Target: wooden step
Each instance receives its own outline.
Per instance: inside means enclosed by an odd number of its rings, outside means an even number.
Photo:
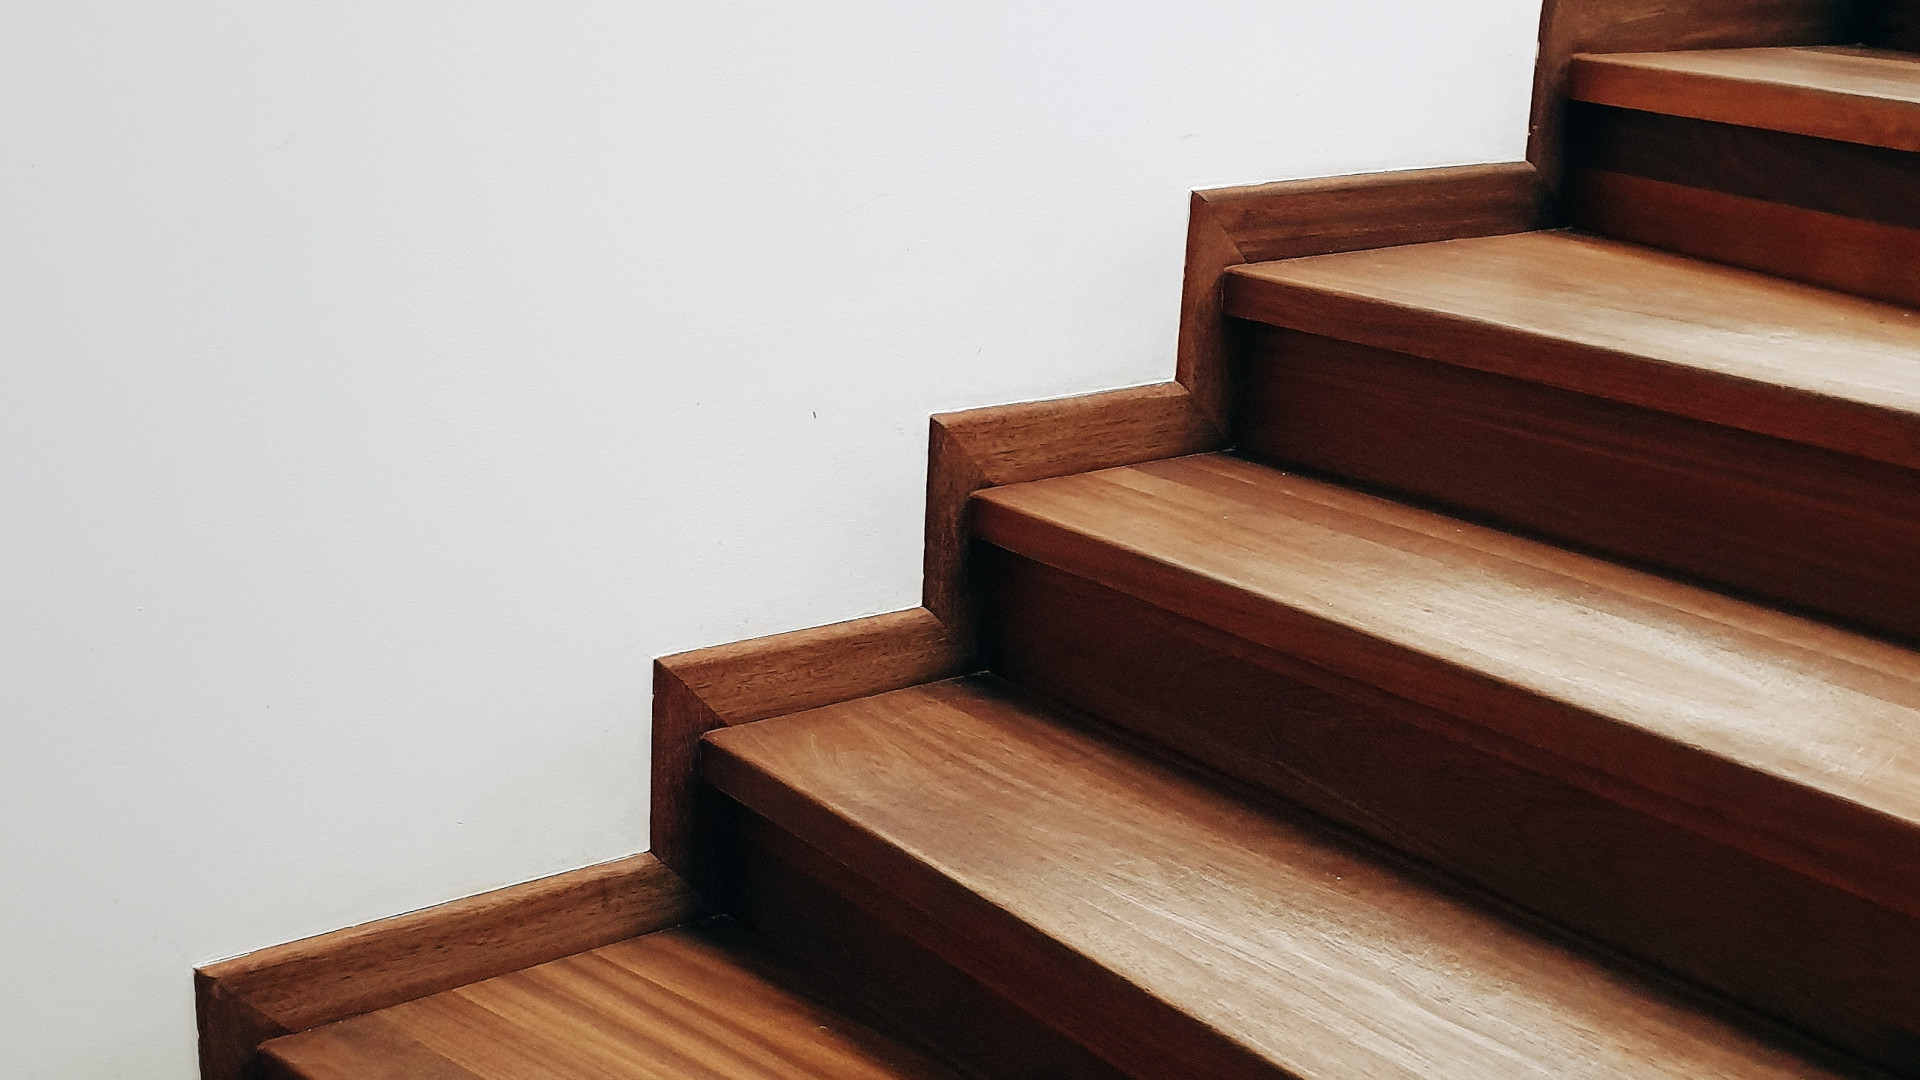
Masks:
[[[1492,520],[1742,589],[1910,639],[1920,639],[1920,504],[1920,313],[1612,241],[1559,232],[1538,232],[1236,266],[1226,277],[1227,312],[1278,329],[1245,334],[1235,436],[1244,449],[1266,459],[1325,470],[1486,515]]]
[[[1807,47],[1576,56],[1570,72],[1569,191],[1575,222],[1585,229],[1900,303],[1920,306],[1920,203],[1920,56],[1861,48]]]
[[[995,489],[974,496],[974,531],[984,540],[1068,581],[997,599],[995,665],[1041,690],[1245,781],[1300,799],[1554,917],[1884,1060],[1920,1069],[1920,654],[1524,539],[1232,458],[1206,455]],[[1635,860],[1686,856],[1686,881],[1649,878]]]
[[[834,999],[764,950],[729,919],[645,936],[272,1041],[261,1048],[265,1075],[273,1080],[872,1080],[959,1080],[953,1072],[834,1008]]]
[[[1770,1079],[1833,1074],[1659,987],[1536,934],[1302,820],[1257,811],[1171,768],[1090,736],[987,678],[933,684],[708,734],[701,759],[705,776],[753,814],[842,865],[862,888],[889,894],[895,924],[947,950],[945,958],[1135,1077],[1288,1077],[1311,1080],[1561,1077]]]
[[[1577,101],[1908,151],[1920,151],[1920,57],[1900,52],[1851,47],[1808,46],[1574,56],[1569,76],[1568,96]]]

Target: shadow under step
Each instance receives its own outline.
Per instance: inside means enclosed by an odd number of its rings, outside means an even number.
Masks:
[[[759,819],[845,868],[844,887],[881,896],[871,909],[951,964],[1133,1077],[1460,1080],[1498,1078],[1814,1078],[1836,1074],[1663,988],[1538,935],[1308,821],[1253,808],[1172,767],[1096,738],[986,677],[918,687],[707,734],[701,760],[708,781]]]
[[[974,532],[1000,551],[987,553],[989,661],[1003,675],[1234,778],[1309,806],[1579,931],[1662,965],[1889,1065],[1920,1072],[1920,654],[1570,552],[1222,455],[1203,455],[994,489],[974,496]]]
[[[1251,456],[1322,470],[1471,511],[1497,522],[1725,585],[1909,640],[1920,636],[1920,426],[1920,313],[1631,245],[1562,232],[1536,232],[1236,266],[1226,276],[1226,311],[1247,321],[1238,356],[1236,439]]]
[[[767,953],[736,924],[723,918],[641,937],[268,1042],[261,1050],[266,1080],[810,1080],[960,1080],[956,1074],[841,1012],[807,980]]]
[[[1821,46],[1578,56],[1571,63],[1569,91],[1569,197],[1576,224],[1592,231],[1901,303],[1920,304],[1920,55],[1883,50]]]

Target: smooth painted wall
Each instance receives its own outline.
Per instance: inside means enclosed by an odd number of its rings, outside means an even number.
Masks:
[[[196,963],[644,850],[650,657],[916,604],[927,414],[1170,378],[1188,194],[1194,186],[1521,158],[1538,0],[1134,0],[691,4],[236,0],[18,0],[0,7],[0,996],[0,1074],[37,1080],[194,1076],[190,970]]]

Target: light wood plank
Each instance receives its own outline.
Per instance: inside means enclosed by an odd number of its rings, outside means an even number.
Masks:
[[[291,1080],[369,1080],[374,1077],[416,1076],[450,1080],[957,1080],[947,1069],[822,1002],[819,991],[773,959],[729,921],[722,920],[641,937],[274,1041],[264,1048],[265,1059]]]

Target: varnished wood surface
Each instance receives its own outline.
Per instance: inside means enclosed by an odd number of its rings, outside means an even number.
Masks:
[[[1860,6],[1850,0],[1546,0],[1543,6],[1538,55],[1536,64],[1527,159],[1538,167],[1549,191],[1557,193],[1561,184],[1563,103],[1573,55],[1584,53],[1622,53],[1654,50],[1713,49],[1855,43],[1865,34]]]
[[[1057,399],[939,414],[931,418],[924,556],[923,603],[965,643],[972,640],[965,562],[965,508],[972,491],[987,487],[1222,448],[1224,437],[1186,387],[1176,382]]]
[[[1191,760],[1255,789],[1297,802],[1531,910],[1908,1075],[1920,1070],[1920,923],[1520,763],[1530,755],[1510,743],[1495,748],[1454,719],[1097,584],[989,547],[984,555],[992,588],[987,654],[996,673],[1128,732],[1161,754]]]
[[[965,645],[940,619],[923,607],[661,657],[655,664],[652,739],[651,840],[653,852],[670,867],[701,885],[704,871],[695,849],[701,811],[699,794],[693,787],[693,756],[701,734],[720,725],[747,722],[955,675],[968,669]]]
[[[1191,198],[1176,376],[1216,427],[1224,430],[1230,410],[1231,385],[1221,307],[1221,279],[1227,267],[1240,263],[1521,231],[1542,226],[1545,209],[1536,169],[1523,162],[1320,178],[1195,191]]]
[[[364,1013],[683,922],[699,913],[699,900],[680,879],[651,855],[639,855],[260,951],[208,966],[195,973],[200,1020],[202,1076],[207,1080],[240,1080],[261,1041]]]
[[[730,796],[880,885],[969,945],[950,957],[1133,1075],[1197,1077],[1396,1078],[1775,1078],[1831,1075],[1640,982],[1518,928],[1299,822],[1258,812],[1173,770],[1061,725],[991,682],[959,679],[710,734],[702,768]]]
[[[1920,467],[1920,313],[1613,241],[1557,232],[1537,232],[1239,266],[1228,272],[1227,312],[1243,318],[1507,375],[1908,467]]]
[[[1201,456],[993,490],[977,496],[976,534],[1001,547],[1472,723],[1560,759],[1565,778],[1911,916],[1920,914],[1920,654],[1530,541],[1231,458]]]
[[[262,1052],[274,1080],[802,1080],[957,1080],[953,1072],[822,1002],[822,994],[726,920],[640,937],[275,1041]]]
[[[1568,92],[1573,99],[1618,107],[1910,151],[1920,151],[1920,57],[1892,51],[1854,48],[1804,47],[1630,53],[1574,56]]]
[[[1580,170],[1569,181],[1576,222],[1584,229],[1614,238],[1717,261],[1911,307],[1920,307],[1920,229],[1913,229],[1629,175],[1598,170]]]
[[[1299,466],[1465,511],[1492,522],[1800,607],[1914,643],[1920,638],[1920,473],[1495,375],[1288,330],[1253,325],[1242,335],[1240,452],[1271,463]]]

